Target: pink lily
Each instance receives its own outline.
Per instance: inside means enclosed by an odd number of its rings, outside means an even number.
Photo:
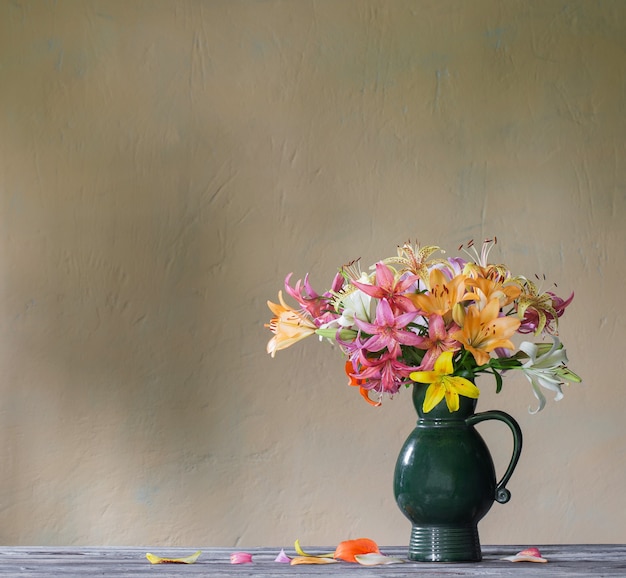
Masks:
[[[376,358],[369,358],[362,354],[359,360],[361,372],[350,374],[355,380],[365,380],[359,384],[362,389],[377,391],[381,396],[385,393],[391,395],[397,393],[402,385],[409,383],[408,376],[415,368],[409,366],[398,360],[397,355],[393,352],[387,352],[380,357]]]
[[[292,274],[291,272],[286,278],[284,283],[286,292],[300,304],[313,318],[317,320],[332,309],[331,301],[332,297],[332,292],[339,291],[343,284],[343,278],[339,273],[335,276],[330,291],[320,295],[313,289],[309,282],[308,273],[305,276],[304,280],[298,280],[293,288],[289,284]],[[321,321],[316,324],[321,324]]]
[[[416,310],[415,306],[411,300],[403,294],[406,291],[419,279],[419,275],[409,275],[400,280],[396,280],[393,270],[383,263],[380,262],[376,264],[375,286],[354,280],[351,283],[368,295],[377,299],[386,299],[394,311],[410,312]]]
[[[375,323],[368,323],[355,318],[355,323],[357,327],[366,333],[372,335],[363,344],[363,348],[373,352],[380,351],[385,348],[391,351],[396,351],[400,345],[420,346],[423,342],[424,338],[411,331],[403,329],[415,319],[418,313],[415,311],[404,313],[395,316],[389,303],[386,299],[382,299],[377,306]]]
[[[449,330],[446,329],[443,317],[437,314],[432,314],[429,318],[429,336],[425,338],[422,344],[418,346],[421,349],[426,349],[427,351],[419,367],[423,371],[433,370],[436,359],[445,351],[457,351],[461,348],[459,342],[452,338],[449,333],[460,329],[457,325],[453,323]]]

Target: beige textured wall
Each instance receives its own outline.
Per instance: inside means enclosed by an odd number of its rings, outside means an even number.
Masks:
[[[408,238],[454,250],[463,241],[498,235],[498,258],[520,273],[543,274],[576,297],[560,328],[572,365],[586,380],[536,417],[525,412],[534,399],[524,378],[509,380],[500,396],[486,379],[478,409],[503,408],[519,419],[526,438],[523,456],[510,486],[512,502],[494,507],[479,527],[483,543],[626,542],[626,495],[623,282],[626,257],[626,3],[621,1],[369,0],[131,0],[0,1],[0,337],[0,543],[13,544],[291,545],[296,537],[306,544],[329,544],[364,535],[386,544],[408,544],[409,526],[392,499],[392,473],[396,455],[416,419],[406,391],[379,409],[369,408],[345,382],[340,354],[313,340],[269,359],[265,352],[267,308],[290,270],[298,277],[310,270],[314,286],[324,289],[339,265],[360,256],[366,264],[387,256]],[[506,430],[481,426],[501,471],[511,445]]]

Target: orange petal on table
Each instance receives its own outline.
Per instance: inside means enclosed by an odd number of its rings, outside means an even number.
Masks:
[[[362,565],[367,566],[385,565],[392,564],[403,563],[406,561],[399,558],[387,556],[382,554],[376,553],[370,553],[366,554],[356,554],[354,557],[357,562]]]
[[[334,558],[343,560],[349,562],[357,562],[355,555],[369,554],[374,553],[380,554],[379,547],[373,540],[366,538],[361,538],[359,539],[343,541],[337,547],[334,554]]]
[[[337,560],[330,558],[325,557],[321,557],[306,555],[308,556],[297,556],[291,559],[290,565],[313,564],[330,564],[337,563]]]
[[[549,561],[542,557],[538,548],[534,547],[525,549],[517,553],[516,555],[503,558],[501,559],[513,562],[527,562],[546,563]]]
[[[181,558],[163,558],[147,552],[146,557],[152,564],[191,564],[196,562],[202,551],[198,551],[193,554],[189,556]]]

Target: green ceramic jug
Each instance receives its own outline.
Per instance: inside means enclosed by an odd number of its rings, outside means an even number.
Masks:
[[[480,561],[482,557],[477,525],[495,502],[506,503],[511,497],[505,487],[517,464],[522,449],[522,435],[519,425],[510,415],[500,411],[475,412],[476,400],[460,396],[460,410],[450,413],[444,399],[428,413],[424,414],[422,407],[428,385],[415,383],[413,387],[413,399],[418,415],[417,425],[404,443],[396,464],[394,475],[394,491],[397,505],[412,524],[408,556],[411,560],[433,562],[466,562]],[[496,482],[494,465],[489,450],[474,425],[485,420],[500,420],[512,430],[514,444],[512,457],[502,480]]]

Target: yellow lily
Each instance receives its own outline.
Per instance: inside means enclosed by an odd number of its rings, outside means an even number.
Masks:
[[[275,316],[271,320],[269,324],[264,325],[276,335],[268,342],[267,351],[274,358],[276,351],[284,349],[288,347],[310,335],[314,334],[317,328],[312,321],[305,313],[295,310],[287,305],[284,300],[282,295],[282,291],[279,291],[279,298],[280,304],[276,304],[270,301],[267,302],[268,306]]]
[[[450,351],[445,351],[436,359],[433,371],[420,371],[412,372],[409,377],[415,382],[430,384],[427,390],[423,405],[423,412],[428,413],[445,397],[447,406],[450,412],[458,411],[459,407],[459,395],[475,399],[479,396],[480,391],[471,381],[459,376],[453,376],[454,369],[452,359],[454,353]]]

